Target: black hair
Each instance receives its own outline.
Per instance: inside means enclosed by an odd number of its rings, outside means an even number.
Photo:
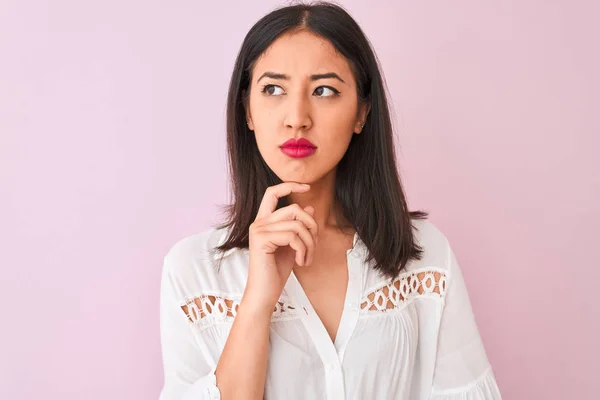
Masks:
[[[356,81],[359,101],[368,102],[370,109],[362,133],[353,135],[346,153],[337,165],[335,189],[335,198],[345,219],[351,224],[369,251],[367,262],[375,260],[375,269],[392,279],[400,273],[411,259],[420,259],[423,250],[415,240],[412,219],[425,219],[428,213],[421,211],[409,211],[397,167],[392,124],[384,83],[377,58],[367,38],[355,20],[341,6],[327,2],[316,2],[311,4],[301,3],[279,8],[267,14],[252,26],[244,39],[235,63],[229,86],[226,117],[228,161],[233,199],[232,204],[225,205],[227,221],[217,227],[230,229],[227,239],[214,250],[221,252],[234,248],[249,248],[249,228],[256,216],[266,188],[283,182],[269,167],[259,152],[254,135],[247,126],[245,107],[256,60],[281,34],[301,30],[306,30],[328,40],[348,61]],[[277,209],[289,205],[288,197],[280,199]]]

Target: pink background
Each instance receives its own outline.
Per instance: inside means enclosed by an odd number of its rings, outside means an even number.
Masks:
[[[245,33],[256,20],[281,2],[262,0],[206,4],[198,1],[1,1],[0,12],[0,246],[2,254],[0,360],[0,399],[153,399],[163,385],[158,326],[158,295],[162,257],[173,243],[218,221],[217,204],[227,200],[224,119],[226,92],[233,61]],[[402,173],[412,207],[431,210],[431,220],[449,237],[465,272],[478,324],[505,399],[597,399],[600,369],[598,291],[600,287],[598,229],[600,225],[599,104],[598,7],[594,1],[440,2],[343,1],[364,29],[380,57],[394,106]]]

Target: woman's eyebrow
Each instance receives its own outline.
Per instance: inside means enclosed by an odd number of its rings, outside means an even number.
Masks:
[[[328,79],[332,78],[337,79],[343,83],[345,82],[339,75],[333,72],[327,72],[329,73],[318,74],[314,74],[310,76],[310,81],[314,81],[322,79]],[[279,73],[272,72],[266,71],[268,72],[263,73],[257,81],[257,83],[263,78],[268,77],[266,78],[276,79],[289,80],[291,79],[288,75]]]

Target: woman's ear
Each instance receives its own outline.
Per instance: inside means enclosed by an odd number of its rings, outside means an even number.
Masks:
[[[371,106],[370,102],[364,102],[361,106],[361,120],[364,125],[371,108]]]
[[[355,133],[360,134],[362,131],[371,107],[369,102],[361,102],[359,108],[357,121],[355,125]]]
[[[242,101],[245,111],[246,120],[248,128],[253,132],[254,128],[252,121],[251,115],[250,113],[249,100],[246,94],[247,93],[245,89],[242,92]]]

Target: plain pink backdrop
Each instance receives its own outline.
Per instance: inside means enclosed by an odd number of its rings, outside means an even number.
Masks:
[[[255,21],[281,2],[269,1],[205,3],[198,1],[2,1],[0,7],[0,247],[2,255],[0,357],[0,399],[123,400],[156,398],[163,382],[158,325],[158,298],[162,257],[174,242],[219,221],[217,204],[227,202],[224,112],[229,75],[243,36]],[[354,1],[343,2],[367,33],[381,60],[394,108],[400,166],[411,206],[431,211],[431,220],[449,237],[464,270],[478,324],[505,399],[587,399],[600,397],[600,362],[598,229],[600,225],[599,103],[598,4],[593,1],[522,1],[518,2],[442,1]]]

